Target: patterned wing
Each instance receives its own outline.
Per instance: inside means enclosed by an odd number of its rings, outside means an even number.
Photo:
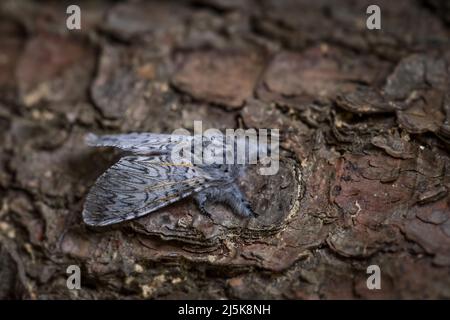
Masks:
[[[159,156],[129,156],[122,158],[102,175],[98,179],[88,194],[83,211],[83,219],[86,224],[96,226],[102,226],[137,218],[154,211],[211,186],[216,186],[227,182],[227,177],[209,172],[205,168],[184,164],[179,165],[171,163],[167,155]]]
[[[168,152],[177,144],[183,142],[190,142],[193,138],[192,136],[186,135],[159,134],[151,133],[132,133],[128,134],[106,135],[99,136],[89,133],[86,137],[86,143],[91,146],[107,146],[119,148],[136,154],[163,154]]]

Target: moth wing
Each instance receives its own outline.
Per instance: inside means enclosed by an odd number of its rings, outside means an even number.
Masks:
[[[96,226],[102,226],[137,218],[154,211],[211,186],[219,185],[227,180],[222,177],[209,173],[203,168],[196,166],[170,163],[168,156],[128,156],[122,158],[99,177],[94,185],[88,193],[83,211],[83,219],[86,224]]]
[[[187,135],[161,134],[149,133],[132,133],[128,134],[106,135],[98,136],[89,132],[85,139],[86,144],[91,146],[104,147],[102,146],[114,147],[137,154],[163,154],[169,152],[176,145],[180,143],[190,143],[194,137]]]

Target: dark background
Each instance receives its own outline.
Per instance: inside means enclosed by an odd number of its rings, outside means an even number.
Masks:
[[[82,30],[66,29],[66,4],[59,1],[0,1],[0,298],[33,299],[148,298],[166,299],[211,298],[333,299],[338,298],[450,298],[450,218],[448,189],[450,185],[449,128],[450,106],[450,58],[449,35],[450,9],[448,1],[224,1],[92,1],[80,2]],[[203,121],[204,128],[279,128],[282,133],[281,169],[277,176],[263,177],[250,170],[241,182],[248,197],[261,216],[249,221],[237,218],[222,206],[211,207],[213,219],[200,215],[190,198],[138,220],[104,228],[88,228],[80,219],[85,194],[98,176],[119,157],[117,151],[86,148],[82,141],[85,133],[166,132],[182,127],[192,129],[194,119]],[[366,286],[366,268],[373,263],[381,267],[382,289],[369,291]],[[366,7],[377,3],[381,9],[381,30],[366,30]],[[66,289],[66,267],[73,264],[80,266],[82,274],[81,290]]]

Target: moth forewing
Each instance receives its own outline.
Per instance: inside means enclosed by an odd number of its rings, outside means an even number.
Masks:
[[[122,158],[99,177],[87,196],[83,212],[83,219],[88,225],[101,226],[124,221],[140,217],[214,185],[218,185],[225,180],[221,177],[212,175],[203,169],[192,165],[184,165],[173,163],[167,155],[159,156],[128,156]]]

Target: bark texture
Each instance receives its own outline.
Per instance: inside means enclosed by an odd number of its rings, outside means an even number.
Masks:
[[[23,299],[155,298],[159,299],[214,298],[332,299],[337,298],[450,298],[450,44],[450,8],[447,1],[378,1],[382,14],[382,30],[366,30],[366,8],[372,1],[279,0],[249,1],[204,0],[190,1],[81,1],[82,30],[71,31],[66,28],[66,5],[62,2],[24,1],[0,1],[0,299],[16,298]],[[204,128],[279,128],[282,134],[280,172],[274,176],[260,176],[252,168],[241,182],[242,188],[261,217],[249,220],[237,218],[224,206],[211,206],[212,219],[201,215],[190,198],[137,220],[105,228],[90,228],[82,223],[81,214],[85,194],[98,176],[119,157],[117,151],[92,149],[82,144],[85,133],[168,132],[181,127],[192,129],[194,120],[202,120]],[[73,264],[82,267],[82,290],[66,289],[66,267]],[[381,266],[382,290],[367,290],[367,266]]]

